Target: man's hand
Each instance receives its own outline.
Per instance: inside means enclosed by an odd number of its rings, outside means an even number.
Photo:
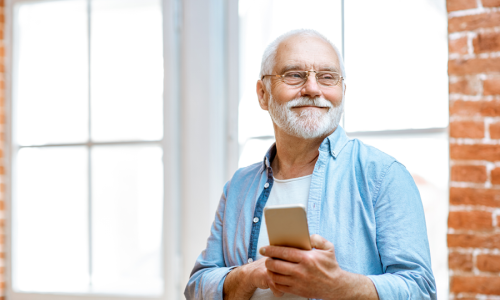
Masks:
[[[334,248],[333,244],[322,237],[318,235],[311,235],[311,242],[313,250],[309,251],[286,247],[268,246],[260,248],[260,254],[270,257],[266,260],[265,265],[268,271],[268,277],[279,291],[293,294],[307,298],[332,299],[378,299],[378,294],[371,280],[365,276],[351,273],[342,270],[336,260]]]
[[[276,288],[273,282],[269,279],[267,270],[265,266],[266,258],[262,258],[254,262],[244,265],[233,270],[228,274],[224,283],[224,300],[229,299],[250,299],[257,288],[264,289],[270,288],[273,293],[276,297],[280,297],[284,294]]]

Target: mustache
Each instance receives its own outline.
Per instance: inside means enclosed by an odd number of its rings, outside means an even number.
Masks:
[[[288,108],[291,108],[303,106],[307,106],[324,107],[333,108],[333,106],[331,102],[326,100],[326,99],[319,97],[314,98],[304,97],[300,97],[290,101],[286,104]]]

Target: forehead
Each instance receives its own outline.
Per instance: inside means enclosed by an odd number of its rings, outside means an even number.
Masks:
[[[279,72],[285,69],[290,69],[299,68],[305,70],[328,70],[333,69],[340,71],[339,63],[337,55],[334,49],[329,43],[318,37],[304,36],[295,36],[285,40],[279,44],[276,55],[275,66],[274,71]]]

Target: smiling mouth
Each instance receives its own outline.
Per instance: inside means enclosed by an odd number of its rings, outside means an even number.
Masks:
[[[304,105],[300,106],[295,106],[291,108],[330,108],[326,106],[321,106],[307,105]]]

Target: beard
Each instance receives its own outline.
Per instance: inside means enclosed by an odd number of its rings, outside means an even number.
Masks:
[[[284,104],[278,104],[270,94],[269,103],[269,114],[276,125],[287,133],[294,136],[306,139],[311,139],[325,136],[332,132],[338,127],[344,108],[344,103],[343,98],[340,104],[334,106],[331,102],[319,97],[314,98],[304,97],[297,98]],[[292,107],[305,106],[327,107],[329,110],[325,113],[316,109],[304,109],[299,113],[292,111]]]

